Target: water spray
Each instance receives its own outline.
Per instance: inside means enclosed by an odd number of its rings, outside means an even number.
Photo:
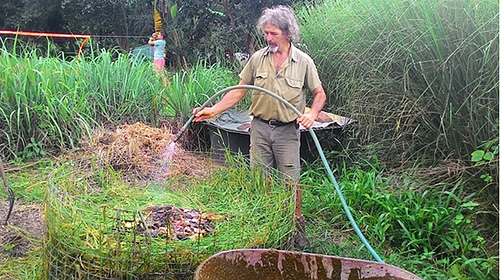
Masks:
[[[325,156],[318,139],[311,126],[308,130],[317,148],[319,154],[322,160],[322,162],[327,171],[330,180],[333,184],[338,195],[344,210],[351,224],[361,241],[371,254],[378,262],[383,263],[383,261],[368,242],[359,228],[352,215],[336,180]],[[298,115],[299,118],[303,114],[287,101],[280,96],[263,88],[251,85],[236,85],[221,90],[209,98],[200,108],[200,110],[202,109],[215,100],[220,95],[234,89],[250,89],[263,92],[277,99],[284,104]],[[177,134],[172,144],[173,146],[178,141],[194,119],[195,115],[193,114]]]

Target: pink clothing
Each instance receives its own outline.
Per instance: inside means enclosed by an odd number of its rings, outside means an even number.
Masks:
[[[159,73],[163,72],[165,64],[165,59],[163,58],[159,59],[154,59],[154,71],[158,73]]]

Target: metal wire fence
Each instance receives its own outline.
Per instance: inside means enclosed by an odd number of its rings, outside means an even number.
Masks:
[[[65,163],[55,170],[49,180],[45,209],[46,224],[44,254],[44,279],[191,279],[197,265],[210,256],[220,251],[241,248],[286,248],[294,228],[295,190],[282,185],[279,180],[266,178],[257,172],[248,169],[245,164],[232,162],[235,166],[213,166],[215,171],[203,178],[182,177],[170,179],[166,181],[137,184],[124,179],[124,172],[92,163],[93,158]]]

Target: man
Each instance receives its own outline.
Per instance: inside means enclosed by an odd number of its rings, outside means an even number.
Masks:
[[[310,90],[314,96],[310,111],[299,117],[283,103],[263,92],[253,91],[250,113],[253,117],[250,130],[250,161],[251,167],[264,167],[267,172],[271,172],[272,168],[276,168],[290,183],[298,183],[300,176],[300,136],[299,123],[306,128],[311,127],[325,104],[326,96],[313,61],[308,55],[296,48],[293,44],[299,40],[299,27],[292,10],[284,6],[278,6],[271,8],[265,9],[258,21],[257,27],[263,31],[268,46],[254,53],[240,74],[240,80],[239,85],[255,85],[266,89],[282,97],[303,113],[306,105],[306,89]],[[200,111],[194,110],[195,122],[214,117],[235,105],[245,96],[247,89],[236,89],[229,92],[217,103],[212,107],[205,108]]]

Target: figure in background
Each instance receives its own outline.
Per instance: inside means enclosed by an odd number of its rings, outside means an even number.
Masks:
[[[166,77],[164,72],[165,64],[165,55],[164,57],[166,42],[164,38],[163,32],[159,31],[161,32],[157,32],[153,33],[148,42],[149,45],[153,46],[153,53],[154,67],[153,65],[154,70],[157,74],[161,75],[164,85],[168,84],[167,83]]]

